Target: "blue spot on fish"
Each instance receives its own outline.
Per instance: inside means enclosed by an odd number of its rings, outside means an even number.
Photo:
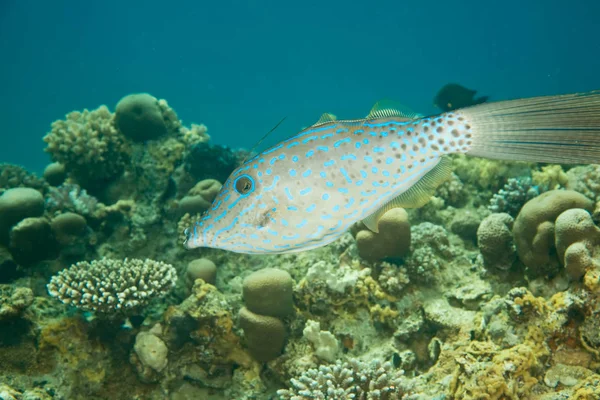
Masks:
[[[340,171],[348,183],[352,183],[352,181],[347,172],[345,169],[346,168],[340,168]]]
[[[349,137],[344,139],[339,140],[334,143],[334,147],[337,148],[341,146],[342,144],[347,143],[351,141],[351,140]]]
[[[284,187],[286,188],[284,189],[287,196],[290,201],[293,200],[293,197],[288,187]]]

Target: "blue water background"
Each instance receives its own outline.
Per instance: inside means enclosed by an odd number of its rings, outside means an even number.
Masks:
[[[42,138],[53,122],[71,111],[107,104],[111,110],[123,95],[143,91],[168,100],[185,124],[205,122],[215,143],[249,147],[285,115],[285,124],[268,139],[271,144],[314,122],[325,111],[347,118],[363,117],[375,101],[382,98],[393,98],[421,113],[435,113],[431,98],[444,83],[458,82],[497,99],[600,89],[600,0],[419,1],[256,1],[0,0],[0,162],[18,163],[39,173],[48,161]]]

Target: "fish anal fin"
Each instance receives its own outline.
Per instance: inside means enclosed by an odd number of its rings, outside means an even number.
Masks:
[[[336,116],[330,113],[323,113],[319,119],[315,124],[316,125],[334,121],[338,118]]]
[[[381,118],[390,117],[396,117],[405,118],[408,120],[420,118],[423,116],[398,103],[387,99],[385,100],[381,100],[376,103],[370,111],[366,118],[369,119]]]
[[[371,231],[379,234],[379,230],[378,226],[379,220],[386,210],[385,211],[382,207],[364,219],[362,221],[367,228]]]
[[[394,208],[417,208],[426,204],[434,194],[436,189],[444,182],[450,178],[452,170],[451,167],[452,161],[446,157],[442,157],[439,162],[418,181],[406,191],[388,202],[363,220],[363,222],[368,229],[376,233],[379,231],[378,226],[379,220],[383,214]]]

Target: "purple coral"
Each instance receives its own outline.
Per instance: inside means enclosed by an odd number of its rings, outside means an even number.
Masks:
[[[64,212],[72,212],[86,216],[92,215],[98,206],[98,200],[94,197],[90,195],[82,188],[75,184],[64,184],[58,187],[51,187],[46,198],[45,204],[47,211],[53,214],[58,214]]]
[[[488,209],[494,213],[506,213],[514,217],[515,217],[526,202],[536,197],[541,193],[548,190],[537,185],[533,185],[531,177],[521,177],[517,178],[510,178],[505,186],[492,196]]]

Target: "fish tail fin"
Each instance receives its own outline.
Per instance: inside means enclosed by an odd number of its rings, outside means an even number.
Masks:
[[[457,115],[463,115],[471,137],[470,146],[465,154],[487,158],[518,161],[573,164],[600,163],[600,91],[593,92],[521,99],[483,104],[455,111]]]

